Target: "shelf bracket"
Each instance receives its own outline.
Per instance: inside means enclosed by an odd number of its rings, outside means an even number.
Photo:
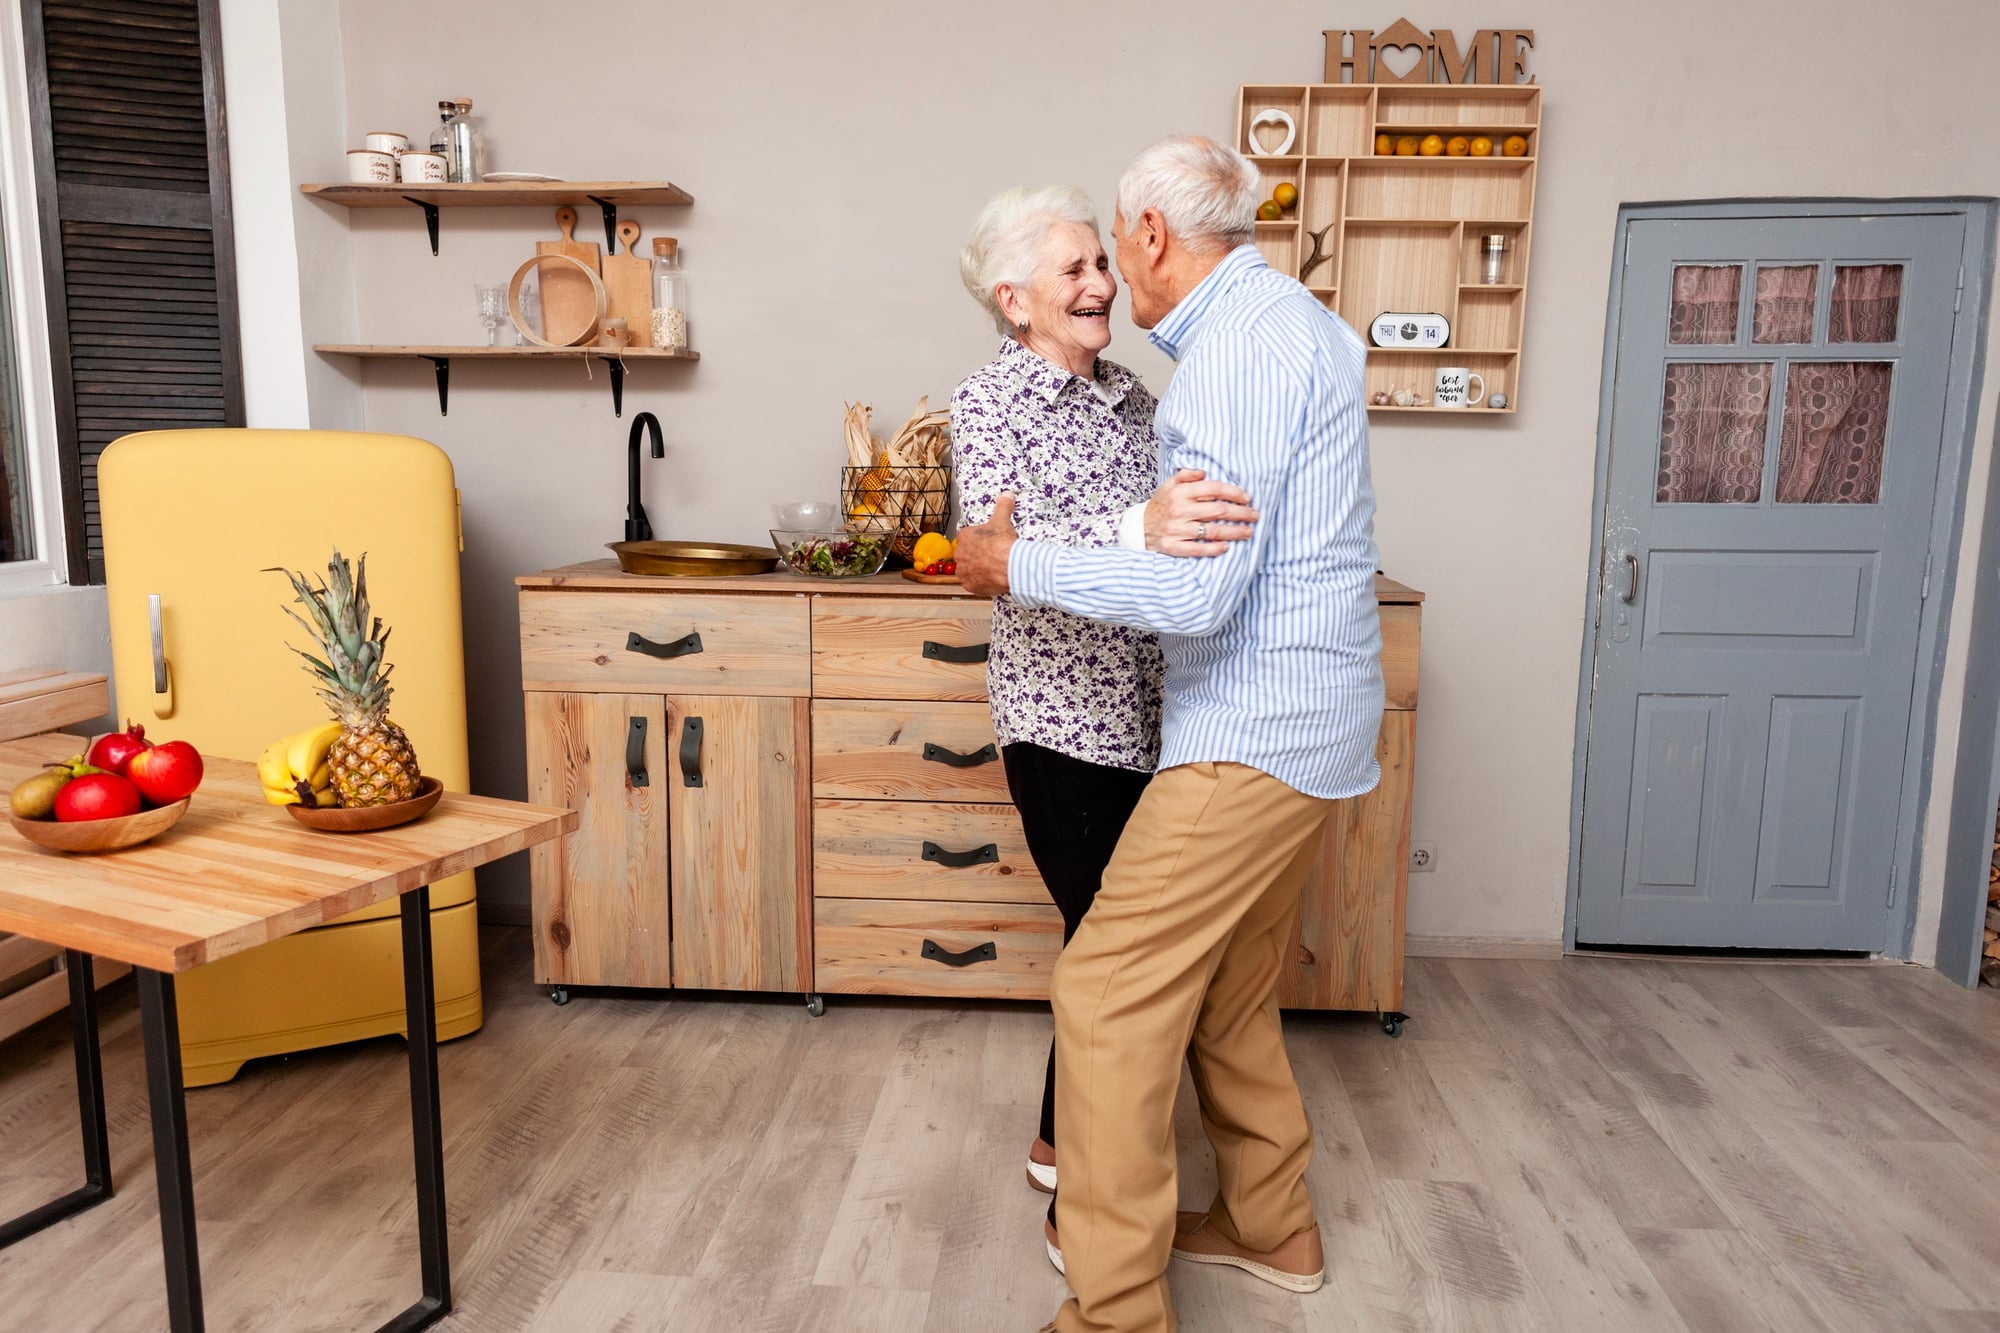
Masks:
[[[435,370],[438,398],[441,416],[448,416],[448,398],[450,361],[448,357],[431,355],[424,358],[432,362]]]
[[[404,196],[407,202],[417,205],[424,213],[433,257],[439,256],[439,214],[438,205],[409,196]]]
[[[614,407],[614,417],[622,419],[622,404],[626,366],[621,357],[614,356],[605,360],[608,367]]]
[[[589,200],[598,205],[601,211],[605,232],[605,241],[607,252],[616,253],[618,246],[616,235],[618,213],[616,204],[598,195],[588,195]]]

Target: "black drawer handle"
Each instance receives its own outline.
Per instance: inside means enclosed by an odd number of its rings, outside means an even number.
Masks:
[[[628,632],[626,650],[664,659],[703,653],[703,643],[697,630],[679,639],[666,643],[652,641],[634,632]]]
[[[979,864],[996,862],[998,858],[997,844],[990,843],[970,850],[959,852],[944,849],[934,842],[926,841],[922,845],[922,859],[951,868],[964,868]]]
[[[649,787],[649,776],[645,762],[645,745],[647,722],[646,717],[633,717],[628,720],[628,733],[625,759],[630,785],[634,787]]]
[[[975,963],[996,961],[997,957],[997,945],[992,941],[985,942],[961,952],[948,951],[931,939],[925,938],[920,949],[922,957],[956,968],[966,967]]]
[[[700,765],[703,733],[703,719],[698,716],[688,716],[683,719],[681,744],[679,750],[679,760],[685,787],[700,788],[704,784]]]
[[[994,744],[988,744],[973,752],[957,752],[933,743],[925,743],[922,754],[924,760],[962,769],[975,767],[997,761],[999,754]]]
[[[927,659],[959,664],[975,664],[988,662],[989,644],[983,643],[962,646],[941,644],[935,641],[925,640],[922,646],[922,656]]]

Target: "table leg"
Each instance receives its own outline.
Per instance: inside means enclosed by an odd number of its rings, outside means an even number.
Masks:
[[[435,1015],[435,997],[428,886],[403,894],[400,904],[422,1292],[423,1298],[381,1327],[380,1333],[406,1333],[429,1326],[451,1311],[450,1284]]]
[[[107,1129],[98,1038],[97,1004],[91,955],[85,952],[65,950],[65,960],[69,989],[73,1048],[86,1183],[78,1189],[0,1225],[0,1248],[6,1247],[65,1218],[101,1203],[112,1196]]]
[[[204,1324],[174,976],[136,966],[146,1065],[171,1333],[200,1333]]]

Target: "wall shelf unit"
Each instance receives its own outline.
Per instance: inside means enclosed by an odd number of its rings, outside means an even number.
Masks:
[[[447,413],[450,365],[453,359],[478,360],[598,360],[607,364],[616,415],[622,415],[622,399],[627,361],[698,361],[701,355],[696,351],[630,346],[621,349],[595,346],[540,347],[536,346],[494,346],[317,344],[314,350],[322,355],[355,357],[366,359],[417,359],[430,361],[435,369],[441,416]]]
[[[1382,312],[1439,313],[1451,321],[1451,339],[1440,349],[1369,349],[1366,394],[1405,388],[1431,396],[1435,367],[1462,365],[1483,378],[1487,394],[1505,393],[1506,408],[1370,407],[1375,412],[1451,411],[1464,415],[1507,415],[1516,412],[1536,170],[1540,147],[1541,88],[1537,85],[1251,84],[1240,89],[1235,143],[1259,168],[1267,196],[1282,181],[1297,187],[1299,198],[1283,219],[1257,223],[1254,241],[1271,266],[1298,278],[1367,340],[1369,324]],[[1429,135],[1489,138],[1492,156],[1399,156],[1393,151],[1396,138]],[[1480,237],[1495,233],[1509,236],[1505,283],[1480,283]],[[1250,126],[1267,110],[1283,111],[1297,126],[1294,153],[1266,154],[1276,128],[1265,124],[1261,144]],[[1522,155],[1503,156],[1505,139],[1518,135],[1526,142]],[[1381,152],[1377,137],[1387,135],[1391,152]]]
[[[583,182],[491,182],[448,184],[304,184],[299,188],[306,197],[350,208],[390,208],[414,205],[424,212],[433,255],[439,254],[439,210],[444,207],[548,207],[597,205],[603,217],[607,249],[615,249],[618,207],[646,205],[687,206],[695,202],[690,194],[669,182],[611,181]]]

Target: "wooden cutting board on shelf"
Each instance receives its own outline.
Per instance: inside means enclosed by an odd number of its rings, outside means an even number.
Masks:
[[[628,322],[631,346],[648,347],[651,341],[651,265],[649,260],[639,257],[636,250],[641,230],[637,222],[628,219],[620,222],[616,230],[618,245],[602,260],[602,276],[607,295],[607,317],[624,317]]]
[[[542,264],[538,266],[543,336],[547,341],[560,344],[586,341],[595,334],[596,296],[587,274],[567,264]],[[564,206],[555,212],[562,240],[537,242],[536,255],[562,255],[586,265],[592,272],[601,272],[600,247],[595,243],[575,241],[573,233],[578,217],[574,208]]]

